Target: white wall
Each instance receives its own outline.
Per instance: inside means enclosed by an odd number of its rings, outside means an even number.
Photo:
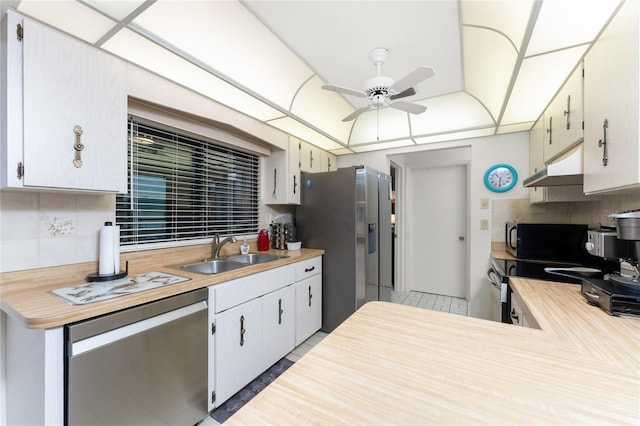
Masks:
[[[1,191],[0,199],[0,272],[5,272],[84,262],[94,261],[98,259],[99,230],[104,221],[115,221],[115,198],[114,194],[102,195],[80,195],[61,192],[40,193],[25,191]]]
[[[489,319],[490,311],[490,288],[486,278],[486,271],[489,263],[491,247],[491,209],[481,209],[481,199],[488,199],[490,208],[492,200],[509,199],[528,199],[529,192],[519,184],[509,192],[501,194],[490,192],[484,185],[484,173],[490,166],[500,163],[508,163],[515,167],[519,174],[519,183],[528,175],[528,132],[516,133],[405,148],[341,156],[337,160],[338,167],[364,164],[383,172],[389,173],[391,159],[402,158],[406,161],[433,161],[437,157],[436,165],[468,164],[468,211],[469,225],[468,236],[469,286],[468,291],[470,306],[470,316]],[[489,222],[489,230],[480,230],[480,222],[483,218]],[[425,155],[426,151],[445,150],[439,156],[435,152]],[[469,149],[449,149],[467,147]]]

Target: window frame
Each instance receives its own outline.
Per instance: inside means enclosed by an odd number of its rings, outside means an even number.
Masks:
[[[127,159],[128,163],[127,180],[127,194],[118,194],[115,201],[116,207],[116,224],[121,226],[121,249],[128,251],[166,247],[173,247],[207,243],[211,241],[214,234],[218,233],[222,236],[231,235],[239,237],[254,235],[260,230],[261,216],[261,170],[263,162],[259,153],[249,149],[184,129],[192,124],[191,120],[185,119],[185,126],[175,126],[176,115],[171,115],[173,123],[167,125],[130,112],[130,121],[136,122],[143,126],[148,126],[173,135],[178,139],[192,140],[202,144],[199,148],[191,149],[203,149],[209,153],[201,158],[192,157],[200,164],[209,160],[221,151],[226,151],[231,156],[239,154],[250,159],[251,184],[255,183],[251,189],[250,223],[246,226],[235,232],[227,226],[223,229],[216,229],[215,221],[210,221],[204,230],[189,230],[193,234],[200,233],[204,235],[182,237],[179,230],[169,238],[166,237],[172,232],[163,232],[164,237],[160,240],[143,241],[139,236],[130,242],[132,235],[126,228],[123,218],[125,215],[121,206],[125,203],[129,204],[133,201],[131,197],[132,189],[132,167],[136,166],[132,162],[132,151],[133,139],[129,137]],[[207,122],[211,134],[227,136],[225,139],[237,140],[240,136],[230,133],[225,129],[216,128]],[[214,197],[208,197],[204,194],[202,201],[205,206]],[[227,189],[222,195],[235,194],[232,190]],[[171,219],[172,226],[178,222],[174,215]],[[244,139],[248,146],[252,145],[254,141]],[[206,212],[205,216],[215,216]],[[140,230],[140,221],[136,225]],[[226,221],[233,220],[226,216]],[[127,134],[131,134],[131,127]],[[180,142],[172,141],[178,145]],[[265,149],[259,145],[260,150]]]

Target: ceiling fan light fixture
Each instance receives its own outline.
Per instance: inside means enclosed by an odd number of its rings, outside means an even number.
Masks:
[[[433,69],[425,66],[420,66],[416,69],[405,76],[397,82],[393,79],[389,77],[381,75],[381,67],[388,56],[389,50],[386,48],[376,48],[369,52],[369,59],[377,67],[377,75],[369,79],[365,82],[365,88],[363,92],[331,84],[323,85],[322,89],[329,90],[348,95],[367,98],[369,101],[369,106],[357,109],[342,120],[344,122],[353,120],[361,114],[371,108],[379,108],[388,105],[394,108],[413,114],[419,114],[425,111],[426,107],[409,103],[403,101],[392,103],[388,100],[412,95],[416,93],[414,86],[424,80],[434,75]]]

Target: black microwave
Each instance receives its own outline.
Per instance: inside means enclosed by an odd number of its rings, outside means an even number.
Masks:
[[[506,250],[517,258],[524,259],[554,260],[568,262],[578,262],[584,260],[588,255],[585,246],[587,236],[588,224],[557,224],[535,223],[520,223],[508,222],[505,226],[505,240]]]

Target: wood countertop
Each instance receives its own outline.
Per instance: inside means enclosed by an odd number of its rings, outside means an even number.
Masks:
[[[27,327],[41,329],[52,328],[189,291],[222,283],[234,279],[323,255],[325,251],[305,248],[296,251],[276,250],[261,253],[272,253],[289,257],[262,264],[252,265],[231,271],[213,275],[204,275],[171,268],[169,265],[179,265],[198,261],[209,256],[211,252],[211,244],[197,246],[178,248],[141,251],[121,254],[122,261],[129,260],[129,276],[149,272],[158,271],[189,278],[188,281],[148,290],[103,301],[82,305],[72,305],[49,293],[50,290],[86,283],[85,278],[88,274],[97,272],[97,262],[93,262],[4,273],[0,274],[0,308]],[[237,248],[230,244],[222,254],[238,253]],[[252,252],[256,252],[252,241]]]
[[[541,326],[541,330],[528,328],[383,302],[371,302],[359,310],[225,423],[230,425],[285,424],[348,424],[352,425],[393,424],[544,424],[567,425],[593,423],[640,424],[640,319],[610,317],[598,308],[586,304],[578,292],[580,286],[514,278],[514,285]]]

